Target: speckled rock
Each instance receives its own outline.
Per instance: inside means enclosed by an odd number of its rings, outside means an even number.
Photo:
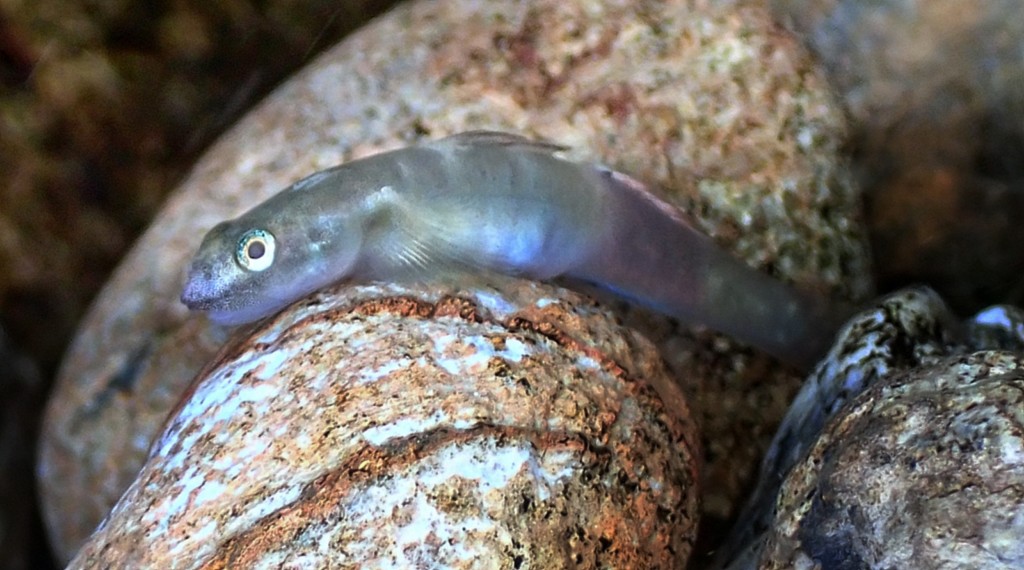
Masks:
[[[1008,569],[1024,567],[1024,358],[1018,353],[992,351],[951,358],[894,376],[863,393],[828,429],[787,479],[780,497],[780,510],[758,568],[851,568],[964,569],[971,568]]]
[[[753,265],[788,279],[858,297],[869,292],[866,249],[857,219],[857,193],[840,156],[844,122],[823,81],[795,41],[775,29],[761,3],[605,2],[447,0],[406,3],[340,44],[275,93],[215,146],[187,179],[102,292],[68,354],[48,410],[39,463],[44,510],[57,552],[68,558],[133,479],[160,424],[191,378],[224,341],[226,332],[188,315],[178,301],[185,263],[206,230],[220,220],[235,215],[311,171],[427,136],[435,137],[475,127],[512,130],[572,145],[576,158],[593,158],[660,186],[713,236]],[[800,380],[796,374],[719,336],[648,319],[644,330],[661,345],[703,425],[710,463],[707,503],[715,516],[727,517]]]
[[[1024,348],[1024,311],[1011,307],[993,307],[962,323],[953,318],[943,302],[929,289],[916,289],[894,294],[850,321],[828,357],[815,370],[795,400],[763,464],[758,487],[717,564],[735,570],[754,568],[835,568],[1010,568],[1024,562],[1020,538],[1024,521],[1024,440],[1021,436],[1023,375],[1017,370]],[[980,350],[997,347],[1013,350]]]
[[[71,564],[70,568],[226,568],[231,567],[434,568],[678,568],[685,564],[696,535],[699,451],[695,429],[678,386],[670,380],[656,347],[567,291],[553,298],[545,287],[512,279],[496,288],[459,291],[378,285],[325,291],[235,338],[199,376],[172,417],[135,482]]]

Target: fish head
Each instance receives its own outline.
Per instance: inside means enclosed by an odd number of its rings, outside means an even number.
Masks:
[[[219,223],[207,233],[189,265],[180,301],[191,310],[207,312],[212,320],[221,324],[232,325],[254,321],[277,311],[298,299],[333,282],[342,280],[358,255],[359,241],[357,232],[344,231],[335,224],[308,224],[309,220],[281,219],[268,216],[245,215],[240,218]]]

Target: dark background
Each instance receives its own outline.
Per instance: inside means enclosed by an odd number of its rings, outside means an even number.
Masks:
[[[351,30],[391,5],[394,0],[214,0],[31,0],[0,11],[0,569],[46,570],[53,567],[37,512],[33,480],[35,439],[47,392],[75,326],[112,269],[192,163],[213,140],[271,88]]]

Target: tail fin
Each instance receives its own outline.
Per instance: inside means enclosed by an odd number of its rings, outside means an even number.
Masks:
[[[693,324],[701,324],[765,351],[785,362],[806,370],[825,354],[838,328],[852,310],[823,296],[799,290],[748,266],[723,250],[708,237],[693,227],[682,212],[656,197],[643,183],[620,173],[609,171],[605,178],[611,206],[603,243],[589,259],[583,261],[570,275],[607,288],[659,311]]]

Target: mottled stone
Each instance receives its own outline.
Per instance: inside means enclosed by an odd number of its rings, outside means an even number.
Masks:
[[[1023,378],[1017,368],[1024,342],[1024,311],[1013,307],[993,307],[962,323],[956,320],[935,293],[925,288],[895,293],[850,320],[829,355],[819,365],[796,398],[765,459],[759,484],[714,567],[728,566],[731,570],[758,568],[898,568],[1009,568],[1024,561],[1019,539],[1024,518],[1024,460],[1013,449],[1024,449],[1020,428]]]
[[[772,523],[780,487],[793,467],[815,443],[827,421],[834,417],[845,404],[868,387],[897,372],[934,362],[949,352],[953,345],[953,319],[942,300],[931,290],[923,288],[902,291],[885,298],[855,316],[845,325],[828,355],[809,376],[793,400],[762,462],[756,485],[727,540],[718,550],[714,567],[730,566],[734,570],[752,567],[763,543],[764,532]]]
[[[963,351],[958,338],[958,323],[940,298],[931,289],[922,288],[902,291],[888,296],[850,320],[840,333],[835,344],[827,356],[807,379],[794,399],[764,460],[763,467],[776,475],[775,485],[813,443],[823,427],[844,405],[867,388],[895,373],[933,363],[951,353]],[[758,485],[766,484],[763,478]]]
[[[997,349],[1024,353],[1024,309],[1015,306],[1005,305],[995,305],[979,312],[966,323],[964,334],[966,342],[970,348],[978,350]]]
[[[760,3],[605,2],[447,0],[407,3],[353,35],[276,92],[209,151],[116,272],[93,307],[65,361],[48,413],[39,464],[44,507],[57,551],[69,557],[132,480],[162,419],[192,376],[222,344],[225,331],[187,314],[178,301],[185,263],[209,227],[244,210],[310,172],[386,148],[472,128],[512,130],[570,145],[575,158],[598,160],[661,187],[719,241],[754,266],[783,278],[861,298],[869,291],[866,250],[857,215],[857,193],[840,154],[845,124],[824,82],[797,43],[774,27]],[[707,504],[715,516],[728,517],[799,380],[796,374],[717,335],[650,318],[643,330],[659,342],[703,426],[709,461]]]
[[[237,336],[199,376],[171,418],[135,481],[69,568],[257,568],[261,567],[404,568],[678,568],[685,564],[696,535],[700,453],[696,429],[679,389],[671,380],[655,347],[566,290],[554,298],[544,286],[510,280],[497,287],[463,291],[378,285],[328,290]]]
[[[1019,353],[988,351],[952,358],[892,376],[861,394],[827,430],[788,477],[779,500],[779,512],[769,536],[759,569],[803,567],[937,569],[978,568],[1007,569],[1024,567],[1024,360]]]

